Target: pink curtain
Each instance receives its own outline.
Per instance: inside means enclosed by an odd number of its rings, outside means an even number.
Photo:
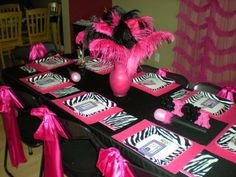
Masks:
[[[188,78],[191,83],[196,83],[201,81],[210,82],[220,86],[227,86],[236,87],[236,12],[236,0],[180,0],[179,14],[177,15],[178,23],[176,34],[176,45],[174,49],[175,54],[174,58],[173,67],[175,71],[184,75]]]

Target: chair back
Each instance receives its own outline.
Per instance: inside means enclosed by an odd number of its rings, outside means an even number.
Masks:
[[[20,12],[4,12],[6,13],[1,13],[0,18],[0,46],[4,47],[5,48],[8,46],[14,46],[17,44],[14,42],[22,42],[21,39],[21,31],[22,13]]]
[[[222,88],[216,85],[206,82],[200,82],[195,84],[194,84],[192,88],[194,90],[203,91],[208,92],[213,94],[217,94]]]
[[[181,86],[185,88],[189,88],[190,85],[188,79],[184,76],[180,74],[177,73],[167,72],[166,75],[167,78],[171,78],[171,79],[175,80],[175,82],[181,85]]]
[[[11,3],[13,4],[6,4],[0,5],[0,13],[9,12],[19,12],[20,10],[20,8],[19,4],[15,3]]]
[[[50,35],[49,28],[50,20],[48,10],[47,8],[36,8],[38,9],[34,9],[26,10],[27,29],[28,32],[29,42],[31,45],[35,43],[42,42],[50,41]]]
[[[22,13],[20,12],[3,12],[5,13],[0,13],[0,42],[1,54],[0,59],[1,57],[2,68],[5,68],[5,61],[4,54],[8,54],[9,57],[10,55],[10,51],[17,46],[21,46],[22,44]]]

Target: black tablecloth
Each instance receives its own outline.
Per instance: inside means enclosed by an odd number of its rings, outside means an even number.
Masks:
[[[82,80],[74,86],[78,88],[82,91],[91,92],[89,91],[96,92],[113,101],[121,108],[128,113],[139,118],[139,121],[146,119],[150,121],[196,142],[202,145],[207,145],[226,127],[226,123],[211,119],[211,127],[206,134],[182,126],[166,125],[163,124],[154,119],[153,113],[157,108],[161,107],[161,97],[168,95],[182,88],[180,87],[159,97],[156,97],[131,86],[127,96],[119,98],[113,95],[109,85],[109,75],[99,75],[93,72],[85,70],[81,70]],[[113,139],[112,136],[137,123],[136,121],[126,127],[120,129],[116,131],[114,131],[106,127],[99,123],[97,123],[90,125],[86,125],[78,119],[77,119],[51,102],[51,100],[56,99],[50,94],[43,95],[20,81],[19,79],[31,75],[17,67],[3,69],[2,76],[6,84],[17,89],[24,90],[41,98],[46,105],[60,117],[64,121],[82,124],[88,127],[109,147],[113,146],[118,148],[126,159],[153,174],[157,176],[174,176],[185,177],[187,176],[179,172],[176,176],[153,163],[127,147]],[[234,177],[236,173],[236,164],[217,156],[219,160],[218,163],[203,177]],[[73,70],[77,69],[74,65],[70,65],[52,70],[52,72],[55,72],[69,78],[69,70]],[[75,134],[71,134],[71,136],[76,136]]]

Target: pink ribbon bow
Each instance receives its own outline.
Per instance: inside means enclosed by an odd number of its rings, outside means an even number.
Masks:
[[[121,155],[118,149],[112,147],[112,148],[105,149],[101,148],[99,154],[98,160],[96,165],[105,177],[134,177],[134,176],[129,168],[127,164],[127,160],[124,159]]]
[[[31,62],[37,59],[43,58],[48,52],[43,43],[35,43],[37,44],[33,44],[31,47],[29,54],[29,61]]]
[[[6,136],[8,143],[9,151],[11,162],[14,167],[16,167],[21,163],[23,163],[27,161],[25,157],[22,145],[19,129],[16,118],[15,108],[23,108],[22,104],[21,104],[10,90],[10,88],[6,86],[0,86],[0,112],[3,113],[4,123],[4,127]]]
[[[175,104],[174,109],[172,112],[174,114],[179,115],[177,116],[182,117],[184,115],[181,110],[183,106],[185,103],[184,101],[180,100],[173,100],[174,104]]]
[[[33,108],[31,111],[31,115],[34,116],[38,117],[43,120],[38,129],[35,133],[34,136],[35,139],[43,140],[44,142],[44,177],[62,177],[64,176],[61,159],[60,149],[58,139],[58,132],[62,137],[67,138],[69,138],[67,136],[58,122],[56,118],[56,115],[52,112],[45,106],[42,106],[37,108]]]
[[[220,89],[222,90],[218,92],[217,95],[218,96],[222,98],[228,99],[229,100],[233,102],[234,102],[234,93],[236,93],[236,89],[235,88],[227,87],[222,88],[224,89]]]
[[[210,118],[209,117],[209,113],[203,110],[198,111],[200,112],[200,114],[198,118],[194,123],[202,127],[209,129],[211,126],[209,122]]]
[[[158,75],[163,76],[161,77],[166,77],[166,73],[168,72],[172,72],[173,74],[173,70],[172,70],[165,68],[162,68],[158,69],[159,70],[155,73]]]

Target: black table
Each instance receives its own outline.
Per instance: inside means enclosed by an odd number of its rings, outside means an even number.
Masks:
[[[99,123],[88,125],[85,124],[57,106],[58,105],[53,104],[51,100],[55,99],[52,95],[48,94],[43,95],[25,84],[18,79],[31,75],[22,70],[17,66],[14,67],[7,68],[2,71],[2,76],[5,82],[5,84],[17,89],[23,90],[32,94],[42,99],[44,103],[51,110],[60,116],[62,122],[66,122],[66,124],[83,124],[93,131],[107,147],[117,147],[121,152],[124,157],[132,163],[140,167],[147,172],[141,176],[143,177],[152,175],[158,177],[187,177],[182,173],[178,173],[175,175],[169,172],[161,167],[156,165],[142,156],[121,143],[113,139],[111,136],[123,131],[128,128],[145,119],[146,119],[154,123],[179,134],[204,146],[208,145],[227,125],[226,123],[212,119],[211,122],[211,127],[206,134],[185,127],[179,126],[165,125],[155,120],[153,114],[155,110],[161,106],[160,102],[161,98],[163,96],[168,95],[180,89],[181,87],[159,97],[155,97],[132,86],[127,95],[127,96],[120,98],[114,96],[109,86],[109,75],[99,75],[93,72],[86,70],[81,71],[82,77],[81,81],[74,86],[78,88],[82,91],[91,92],[89,91],[96,92],[113,101],[121,108],[128,113],[140,119],[127,126],[116,131],[114,131],[106,127]],[[218,158],[218,161],[204,177],[234,177],[236,173],[236,164],[223,158],[212,154]],[[52,72],[58,73],[65,77],[69,78],[69,74],[68,69],[72,70],[76,68],[73,64],[68,66],[55,69]],[[71,136],[76,136],[76,132],[69,131],[68,127],[64,127],[71,133]],[[204,149],[203,153],[211,153]]]

